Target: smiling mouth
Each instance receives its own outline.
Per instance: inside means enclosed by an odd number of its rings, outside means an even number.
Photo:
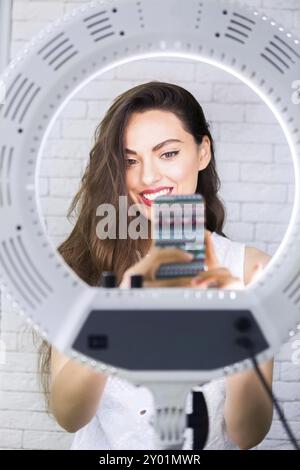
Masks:
[[[154,201],[157,197],[169,194],[172,192],[173,188],[174,187],[169,187],[171,188],[166,188],[162,190],[152,193],[140,193],[140,198],[141,196],[142,201],[148,205],[151,205],[152,201]]]

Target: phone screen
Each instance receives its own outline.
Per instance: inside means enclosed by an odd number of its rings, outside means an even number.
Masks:
[[[156,278],[163,278],[193,276],[204,270],[205,250],[204,234],[205,228],[205,207],[203,197],[199,194],[191,195],[166,195],[157,197],[153,202],[152,208],[153,212],[152,217],[153,222],[152,237],[155,242],[155,246],[162,247],[177,247],[194,255],[192,261],[185,263],[170,263],[161,265],[156,272]]]

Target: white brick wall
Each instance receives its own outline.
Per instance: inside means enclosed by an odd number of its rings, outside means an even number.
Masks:
[[[115,96],[136,84],[154,79],[173,81],[189,89],[203,105],[204,110],[212,126],[212,132],[216,141],[218,169],[223,183],[221,193],[226,204],[228,215],[226,233],[233,238],[258,247],[270,253],[274,254],[286,230],[293,203],[293,171],[288,148],[282,133],[272,114],[253,92],[233,77],[208,65],[173,59],[157,59],[131,63],[106,73],[80,91],[66,107],[52,129],[45,149],[40,175],[40,193],[43,211],[49,233],[56,244],[63,240],[71,227],[64,218],[68,205],[78,186],[80,176],[87,158],[94,129]],[[14,448],[35,449],[68,449],[72,436],[64,432],[44,411],[42,396],[37,384],[36,371],[36,352],[29,333],[22,321],[14,312],[9,302],[4,300],[2,308],[2,337],[7,347],[7,363],[0,366],[0,449]],[[14,0],[13,19],[12,57],[35,34],[49,22],[85,2],[81,0]],[[293,340],[284,345],[276,358],[274,389],[296,434],[300,440],[300,367],[291,362]],[[300,0],[249,0],[249,2],[288,27],[296,34],[300,29]],[[285,449],[291,447],[275,413],[272,429],[260,447],[264,449]]]

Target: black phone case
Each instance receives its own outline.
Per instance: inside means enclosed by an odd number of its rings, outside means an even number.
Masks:
[[[205,251],[204,236],[205,209],[203,197],[199,194],[191,195],[167,195],[156,198],[153,205],[154,217],[154,224],[153,237],[155,240],[155,246],[163,248],[166,247],[177,247],[194,255],[192,261],[185,263],[169,263],[161,265],[157,270],[155,276],[157,279],[181,277],[194,277],[200,272],[204,270]]]

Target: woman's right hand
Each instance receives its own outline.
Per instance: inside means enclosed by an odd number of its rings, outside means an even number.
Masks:
[[[155,274],[160,265],[166,263],[185,263],[189,262],[193,259],[193,255],[185,252],[185,251],[178,248],[160,248],[153,245],[148,254],[134,265],[129,268],[124,272],[122,280],[119,287],[122,288],[130,288],[130,276],[136,274],[143,276],[143,287],[190,287],[191,279],[190,277],[182,277],[162,279],[156,279]]]

